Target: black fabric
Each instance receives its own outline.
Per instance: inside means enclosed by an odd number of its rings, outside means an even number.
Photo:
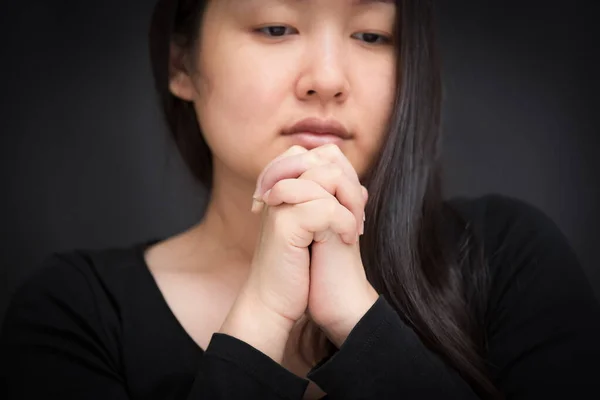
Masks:
[[[151,241],[126,248],[76,251],[54,255],[14,296],[7,315],[0,340],[0,361],[3,386],[0,398],[17,399],[59,398],[64,399],[301,399],[308,381],[294,375],[265,355],[242,341],[224,334],[214,334],[206,352],[199,348],[178,322],[164,300],[143,259],[143,250]],[[600,308],[573,252],[555,224],[537,209],[523,202],[497,195],[491,195],[473,199],[455,199],[451,202],[471,223],[482,239],[493,279],[487,312],[489,349],[486,359],[496,384],[508,399],[561,398],[597,398],[600,394]],[[476,398],[475,394],[458,373],[425,347],[417,335],[395,312],[382,295],[356,326],[338,352],[312,369],[308,376],[328,393],[327,399],[381,399]]]

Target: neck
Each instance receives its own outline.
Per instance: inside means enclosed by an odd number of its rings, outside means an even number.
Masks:
[[[223,168],[219,168],[216,162],[213,182],[214,182],[205,214],[197,229],[203,238],[210,243],[212,248],[218,249],[222,256],[227,259],[233,258],[237,262],[249,265],[252,259],[258,237],[260,225],[260,215],[251,213],[252,195],[255,189],[255,183],[243,178]]]

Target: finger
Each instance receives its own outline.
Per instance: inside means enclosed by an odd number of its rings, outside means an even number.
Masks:
[[[309,151],[318,155],[322,158],[331,162],[339,165],[347,175],[359,183],[360,181],[358,175],[356,171],[350,162],[341,150],[336,144],[328,144],[313,149]]]
[[[261,172],[257,179],[257,188],[255,192],[253,198],[260,199],[264,193],[264,190],[258,193],[259,187],[259,183],[262,182],[265,172],[269,170],[271,166],[279,161],[288,157],[303,154],[308,152],[308,150],[301,146],[297,145],[293,145],[287,150],[269,162]]]
[[[337,145],[333,144],[328,144],[311,150],[287,157],[282,157],[271,163],[264,169],[257,181],[257,187],[254,198],[259,198],[275,184],[278,180],[290,178],[297,178],[308,169],[313,166],[326,164],[328,162],[338,164],[346,174],[348,176],[360,184],[360,181],[356,172],[352,165]]]
[[[358,237],[354,215],[348,209],[344,207],[333,197],[327,198],[320,198],[292,206],[294,209],[294,214],[296,222],[301,229],[307,231],[314,233],[314,241],[321,242],[326,241],[328,236],[328,231],[338,235],[346,243],[351,245],[357,243]]]
[[[308,152],[308,150],[301,146],[297,145],[293,145],[287,150],[269,162],[263,170],[257,179],[257,187],[253,195],[253,199],[252,203],[251,212],[256,214],[260,213],[263,209],[264,205],[262,199],[263,191],[259,190],[259,182],[261,182],[264,174],[269,168],[272,165],[278,161],[287,157],[302,154]]]
[[[255,194],[255,198],[259,199],[279,181],[285,179],[297,178],[308,169],[315,166],[329,163],[329,161],[322,159],[315,153],[312,153],[308,152],[301,153],[278,159],[264,169],[260,178],[257,182],[257,188]]]
[[[326,209],[315,211],[313,206],[313,215],[301,217],[301,220],[308,218],[302,226],[307,230],[313,232],[319,232],[319,229],[324,230],[330,228],[335,232],[341,235],[343,240],[350,244],[354,243],[359,232],[359,226],[357,226],[357,218],[349,209],[344,206],[321,185],[311,180],[297,179],[285,179],[276,183],[271,190],[266,193],[264,197],[265,204],[271,207],[276,207],[283,204],[300,206],[306,204],[318,202],[318,204],[326,204]],[[353,223],[352,227],[348,227],[347,221],[337,222],[328,220],[332,218],[343,218],[347,219],[348,214],[352,217]],[[326,200],[334,204],[323,203],[322,200]],[[339,208],[346,210],[344,214]],[[328,225],[323,225],[326,221]],[[304,209],[300,207],[297,209]]]
[[[317,183],[311,180],[302,180],[294,178],[279,180],[263,197],[265,204],[272,207],[278,206],[285,203],[286,204],[294,205],[320,199],[333,198],[333,197],[327,190]]]
[[[365,204],[362,186],[357,184],[354,180],[347,176],[338,164],[329,163],[325,165],[314,167],[302,174],[298,179],[303,180],[311,180],[317,183],[333,196],[355,216],[358,230],[362,226]]]

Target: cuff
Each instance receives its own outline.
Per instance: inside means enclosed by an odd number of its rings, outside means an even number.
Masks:
[[[338,351],[331,357],[322,361],[310,371],[307,377],[328,393],[341,393],[344,389],[353,387],[357,380],[364,378],[362,371],[364,365],[360,366],[365,357],[369,357],[370,350],[378,341],[384,328],[387,324],[387,315],[395,312],[381,294],[378,299],[359,321],[350,333]]]
[[[214,333],[210,342],[203,356],[210,356],[219,358],[233,364],[282,397],[296,399],[302,398],[308,384],[308,380],[297,376],[266,355],[247,343],[230,335],[219,333]]]

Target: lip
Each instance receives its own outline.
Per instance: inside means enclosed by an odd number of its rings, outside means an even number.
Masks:
[[[300,134],[304,136],[323,136],[323,140],[327,136],[337,138],[344,140],[350,139],[351,135],[348,131],[339,121],[332,119],[326,120],[315,118],[308,118],[300,121],[288,128],[284,130],[283,135],[289,135]]]
[[[317,133],[309,132],[298,132],[288,136],[292,139],[290,144],[302,146],[304,149],[310,150],[328,144],[335,144],[339,146],[345,141],[338,136],[330,134]]]

